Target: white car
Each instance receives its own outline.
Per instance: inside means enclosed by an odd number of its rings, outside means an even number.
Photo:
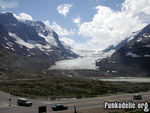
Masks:
[[[32,106],[32,102],[31,102],[24,98],[18,98],[17,100],[17,104],[21,106],[29,106],[27,107]]]

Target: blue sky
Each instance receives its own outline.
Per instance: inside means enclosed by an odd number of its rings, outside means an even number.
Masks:
[[[118,7],[118,3],[119,5],[121,4],[123,0],[98,0],[100,1],[92,0],[16,0],[13,2],[17,2],[18,4],[18,6],[13,9],[8,9],[6,10],[10,10],[17,14],[24,12],[28,14],[32,15],[33,18],[37,20],[45,20],[47,19],[51,21],[55,21],[65,26],[70,27],[71,25],[71,24],[67,22],[72,22],[72,18],[78,16],[79,14],[84,21],[88,21],[92,19],[93,15],[97,12],[93,8],[99,5],[103,5],[111,7],[113,10],[117,10],[121,8]],[[73,5],[70,11],[67,16],[65,18],[57,12],[57,7],[62,4],[73,4]],[[5,0],[5,2],[7,1],[9,2],[13,0]]]
[[[132,32],[140,29],[149,23],[148,18],[149,20],[150,14],[148,11],[150,7],[150,3],[149,0],[0,0],[0,12],[6,11],[10,11],[14,13],[19,16],[19,14],[23,13],[32,17],[33,20],[40,20],[50,25],[59,35],[61,40],[76,49],[96,49],[100,50],[123,39]],[[140,17],[140,13],[144,14],[144,17]],[[66,7],[66,9],[63,8]]]

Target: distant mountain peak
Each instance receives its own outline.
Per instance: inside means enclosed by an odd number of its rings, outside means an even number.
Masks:
[[[46,25],[41,21],[32,21],[34,20],[19,21],[15,18],[13,14],[9,12],[10,13],[0,13],[0,32],[1,34],[0,49],[4,50],[8,53],[9,53],[11,57],[10,58],[6,58],[6,60],[9,59],[11,63],[7,64],[7,66],[19,67],[18,66],[15,62],[20,63],[19,66],[22,66],[24,69],[26,65],[35,63],[35,67],[41,68],[47,68],[51,65],[55,63],[55,61],[71,58],[75,58],[79,56],[73,52],[72,52],[70,48],[66,48],[66,46],[62,44],[56,32],[50,28],[51,27]],[[3,66],[5,64],[6,66],[6,62],[2,62]],[[14,60],[14,57],[17,57],[17,59]],[[27,68],[32,66],[33,65],[26,67]],[[38,65],[42,65],[42,67],[40,66]],[[0,59],[1,61],[1,56]],[[32,63],[31,61],[32,58]]]

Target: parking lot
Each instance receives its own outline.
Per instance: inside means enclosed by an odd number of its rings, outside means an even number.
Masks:
[[[133,94],[122,94],[110,96],[102,97],[93,98],[75,99],[68,99],[54,100],[38,99],[28,99],[33,103],[32,107],[28,107],[20,106],[17,105],[17,98],[19,97],[13,96],[12,95],[2,92],[0,92],[0,113],[38,113],[38,107],[41,106],[46,106],[47,108],[47,113],[67,113],[73,113],[74,109],[74,106],[76,106],[77,110],[80,113],[88,113],[89,110],[89,113],[92,111],[94,113],[101,113],[102,111],[107,113],[109,111],[105,110],[104,109],[104,103],[105,101],[109,102],[120,101],[118,102],[126,101],[143,102],[148,101],[150,97],[150,92],[140,93],[142,95],[143,99],[141,100],[134,100],[133,98]],[[61,104],[66,105],[68,106],[68,110],[62,111],[52,111],[51,106],[55,104]],[[101,111],[98,111],[98,109],[100,110],[101,108]],[[11,101],[8,100],[11,99]]]

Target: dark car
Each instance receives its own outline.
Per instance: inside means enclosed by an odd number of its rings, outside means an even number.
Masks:
[[[17,100],[17,104],[21,106],[25,106],[29,107],[32,106],[32,102],[31,102],[24,98],[18,98]]]
[[[138,100],[142,99],[142,96],[139,94],[135,94],[134,96],[133,94],[133,99]]]
[[[59,104],[56,104],[52,106],[52,110],[54,111],[63,110],[67,110],[69,108],[67,106]]]

